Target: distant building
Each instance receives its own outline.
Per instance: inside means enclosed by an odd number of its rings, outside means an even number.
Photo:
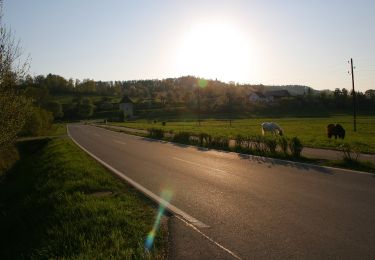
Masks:
[[[263,93],[259,92],[253,92],[249,94],[248,98],[249,102],[253,103],[262,102],[268,102],[268,99]]]
[[[269,101],[273,101],[278,100],[282,98],[290,97],[291,96],[289,92],[286,90],[275,90],[271,91],[266,91],[264,95],[268,98]]]
[[[119,104],[119,108],[121,112],[122,110],[124,114],[124,119],[131,118],[134,116],[134,103],[128,96],[124,96],[121,100]]]
[[[282,98],[289,97],[291,96],[289,92],[286,90],[274,90],[272,91],[267,91],[263,93],[261,92],[253,92],[248,95],[248,98],[249,102],[254,103],[264,103],[262,102],[268,103],[273,101],[278,100]]]

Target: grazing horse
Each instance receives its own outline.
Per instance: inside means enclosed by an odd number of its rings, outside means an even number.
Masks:
[[[330,137],[334,136],[336,140],[337,138],[338,137],[344,140],[345,136],[345,131],[343,127],[339,124],[333,125],[335,124],[330,124],[328,125],[327,126],[327,134],[328,138],[332,138]]]
[[[273,122],[265,122],[261,124],[262,130],[262,135],[265,135],[265,132],[270,132],[274,134],[279,134],[281,136],[283,135],[283,131],[281,127],[277,124]]]

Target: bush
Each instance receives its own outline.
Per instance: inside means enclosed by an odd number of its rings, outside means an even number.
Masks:
[[[212,138],[211,135],[210,135],[206,133],[200,133],[198,137],[199,137],[199,145],[202,146],[209,147],[211,143]]]
[[[251,136],[248,141],[249,143],[249,147],[250,149],[252,145],[254,149],[257,152],[264,152],[264,140],[265,140],[263,136]]]
[[[354,147],[353,147],[349,144],[348,143],[344,143],[339,146],[339,150],[343,152],[343,160],[346,162],[358,162],[359,154],[360,156],[360,151]]]
[[[264,140],[264,144],[269,153],[275,154],[277,146],[277,140],[273,138],[265,138]]]
[[[190,137],[192,134],[188,132],[179,132],[174,135],[172,140],[175,142],[187,144],[191,143],[190,142]]]
[[[279,144],[281,149],[284,154],[284,155],[288,155],[288,140],[284,137],[283,136],[279,138],[278,141]]]
[[[107,101],[104,102],[100,104],[100,109],[104,111],[111,111],[113,108],[113,104]]]
[[[77,112],[79,117],[83,119],[86,119],[92,116],[93,114],[94,108],[94,104],[93,104],[91,99],[89,98],[82,98],[82,100],[79,100],[77,107],[78,111]]]
[[[243,145],[244,141],[245,143],[245,138],[241,135],[237,135],[235,138],[235,146],[237,149],[241,149]]]
[[[210,144],[211,147],[220,149],[227,150],[229,149],[229,138],[225,136],[220,136],[218,137],[213,137]]]
[[[300,157],[302,152],[303,146],[301,142],[297,137],[293,137],[289,142],[289,148],[293,157]]]
[[[166,124],[166,122],[164,120],[162,123],[162,126],[165,126]]]
[[[51,112],[52,112],[53,116],[55,119],[60,118],[62,118],[64,115],[62,108],[62,106],[59,102],[55,101],[49,101],[51,102],[47,102],[44,106],[45,109]]]
[[[43,109],[37,107],[33,107],[31,111],[30,115],[26,120],[25,124],[22,129],[20,133],[21,136],[40,136],[47,133],[47,132],[51,127],[53,122],[53,118],[52,113]]]
[[[164,135],[164,131],[163,129],[155,128],[150,128],[146,131],[148,131],[148,137],[153,138],[159,139],[163,139]]]

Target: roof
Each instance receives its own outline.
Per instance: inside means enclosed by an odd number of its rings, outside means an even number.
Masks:
[[[282,97],[289,97],[290,95],[290,93],[286,90],[274,90],[272,91],[267,91],[265,94],[265,96]]]
[[[123,96],[123,97],[120,102],[121,103],[133,103],[131,104],[135,103],[127,96]]]
[[[259,92],[253,92],[249,94],[250,96],[254,94],[255,94],[260,98],[266,98],[266,97],[263,93]]]

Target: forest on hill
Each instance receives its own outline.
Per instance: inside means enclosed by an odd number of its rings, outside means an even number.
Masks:
[[[227,83],[215,80],[208,80],[191,76],[176,78],[145,80],[113,81],[76,80],[68,79],[58,75],[49,74],[45,76],[39,75],[34,77],[28,76],[19,82],[19,86],[24,92],[26,96],[30,97],[37,106],[53,113],[56,119],[106,118],[115,120],[118,115],[118,102],[124,96],[128,96],[135,104],[135,113],[137,117],[155,117],[177,115],[188,113],[192,114],[199,113],[210,115],[225,115],[229,117],[234,115],[269,114],[275,113],[280,116],[301,113],[306,115],[320,113],[346,113],[352,109],[352,94],[349,90],[337,88],[333,91],[326,90],[318,91],[306,86],[295,85],[275,86],[240,84],[232,82]],[[359,111],[363,113],[370,113],[375,110],[375,90],[368,90],[364,93],[360,92],[356,93]],[[285,95],[271,97],[273,99],[261,99],[269,93],[279,92]],[[259,100],[250,98],[253,93],[258,94]]]

